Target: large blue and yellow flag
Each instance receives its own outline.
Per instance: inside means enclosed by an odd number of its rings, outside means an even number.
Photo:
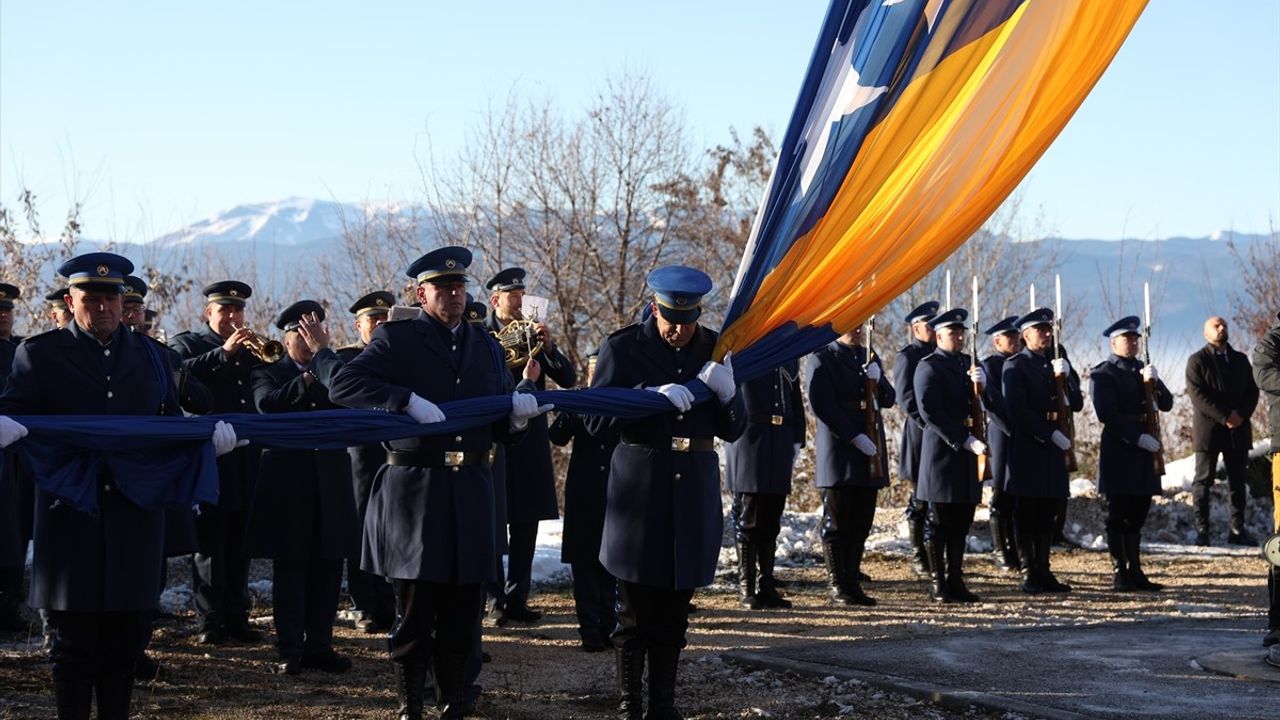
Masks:
[[[736,376],[745,381],[782,361],[812,351],[861,322],[932,270],[980,227],[1022,179],[1074,113],[1108,65],[1146,5],[1146,0],[832,0],[738,273],[717,352],[733,351]]]

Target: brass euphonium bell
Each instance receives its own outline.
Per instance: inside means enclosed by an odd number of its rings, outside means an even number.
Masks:
[[[252,330],[247,328],[236,328],[246,330],[250,335],[242,344],[248,351],[264,363],[275,363],[284,357],[285,349],[280,341],[262,337]]]
[[[543,343],[536,332],[533,321],[521,319],[510,320],[500,331],[491,333],[502,347],[508,369],[512,369],[526,365],[529,359],[538,355],[543,349]]]

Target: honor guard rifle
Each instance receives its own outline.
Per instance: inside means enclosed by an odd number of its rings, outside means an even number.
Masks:
[[[876,445],[876,456],[869,458],[869,477],[873,479],[882,479],[884,475],[882,460],[885,456],[883,422],[878,403],[878,381],[869,378],[865,379],[864,400],[864,425],[869,436]],[[866,363],[864,369],[869,367],[876,360],[872,348],[872,338],[874,326],[874,314],[865,321],[864,334]]]
[[[1144,399],[1145,431],[1159,442],[1162,438],[1159,414],[1156,402],[1156,390],[1155,379],[1143,381]],[[1150,337],[1151,333],[1151,311],[1149,287],[1149,283],[1144,283],[1144,301],[1143,336],[1144,362],[1148,367],[1151,363]],[[1158,478],[1166,473],[1163,453],[1163,446],[1152,455],[1154,471]]]
[[[987,443],[987,430],[986,417],[981,395],[981,387],[977,382],[973,382],[970,400],[970,419],[971,423],[970,432],[978,440],[985,444]],[[977,340],[979,333],[979,296],[978,279],[975,275],[972,279],[972,287],[971,332],[972,336],[971,357],[971,370],[978,367],[977,352],[978,354]],[[992,472],[986,453],[977,456],[979,483],[992,478]]]
[[[1067,393],[1068,376],[1055,374],[1054,378],[1055,382],[1056,404],[1055,412],[1058,429],[1070,440],[1071,445],[1064,453],[1065,468],[1069,472],[1074,472],[1079,468],[1075,448],[1074,420]],[[1063,324],[1062,313],[1062,299],[1060,275],[1055,275],[1055,308],[1053,326],[1054,359],[1062,359],[1061,336]]]

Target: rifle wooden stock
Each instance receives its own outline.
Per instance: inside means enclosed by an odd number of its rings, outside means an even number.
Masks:
[[[1064,452],[1065,469],[1069,472],[1075,472],[1078,468],[1078,461],[1075,450],[1075,439],[1073,414],[1069,403],[1067,391],[1067,376],[1055,374],[1056,396],[1056,407],[1055,411],[1057,427],[1071,442],[1071,447]]]
[[[867,377],[865,381],[864,398],[864,425],[869,436],[876,445],[876,455],[869,458],[869,477],[873,479],[882,479],[884,475],[883,463],[885,454],[883,435],[883,421],[878,405],[878,382]]]
[[[987,426],[984,407],[981,398],[981,388],[975,381],[972,385],[972,391],[970,397],[971,434],[978,440],[987,445]],[[988,456],[985,453],[977,457],[978,467],[978,478],[979,482],[993,478]]]
[[[1145,425],[1147,433],[1160,442],[1162,436],[1158,409],[1156,401],[1156,394],[1155,381],[1143,381],[1144,395],[1144,403],[1146,419]],[[1152,454],[1153,467],[1157,477],[1163,476],[1165,472],[1165,463],[1163,455],[1163,447],[1158,451]]]

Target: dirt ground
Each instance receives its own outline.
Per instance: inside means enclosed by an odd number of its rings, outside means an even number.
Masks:
[[[1028,597],[1017,591],[1017,576],[995,571],[987,555],[969,557],[970,587],[985,600],[973,606],[938,606],[927,600],[925,582],[913,578],[902,556],[873,556],[864,569],[874,579],[865,589],[880,600],[878,607],[853,609],[833,606],[825,598],[824,573],[815,565],[778,571],[796,607],[788,611],[745,611],[738,606],[733,588],[718,586],[699,591],[679,678],[678,704],[686,718],[1017,718],[1022,716],[979,709],[957,712],[857,683],[750,670],[723,661],[718,653],[731,649],[759,650],[820,641],[847,641],[998,627],[1083,624],[1144,618],[1202,616],[1257,618],[1259,641],[1265,629],[1265,563],[1257,556],[1148,556],[1148,575],[1171,586],[1163,593],[1114,594],[1105,553],[1074,551],[1054,554],[1054,570],[1077,589],[1071,595]],[[226,645],[208,649],[194,644],[191,616],[163,618],[157,625],[151,652],[164,666],[157,681],[139,684],[134,695],[134,718],[301,718],[309,720],[395,717],[393,678],[381,639],[339,626],[335,648],[353,657],[354,669],[338,676],[309,671],[293,678],[270,675],[265,666],[275,657],[269,641],[256,645]],[[569,588],[543,588],[532,602],[547,614],[539,625],[486,628],[485,645],[494,658],[480,678],[485,690],[475,718],[608,718],[615,702],[613,654],[579,651]],[[38,638],[0,638],[0,718],[53,717],[48,661],[38,651]],[[254,621],[270,629],[269,608],[260,608]]]

